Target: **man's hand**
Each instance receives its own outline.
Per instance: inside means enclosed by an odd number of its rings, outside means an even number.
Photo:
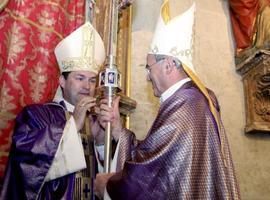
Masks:
[[[107,122],[111,122],[112,128],[113,128],[112,133],[113,136],[116,141],[118,140],[122,129],[122,125],[119,110],[119,106],[120,96],[119,96],[114,99],[112,107],[109,107],[107,103],[108,103],[108,100],[106,99],[102,99],[100,102],[100,111],[98,117],[98,119],[102,127],[105,128]]]
[[[99,175],[98,173],[94,182],[94,192],[99,198],[103,198],[105,189],[108,181],[115,173],[99,173]]]
[[[82,128],[83,127],[86,115],[86,112],[91,110],[92,107],[96,106],[96,99],[92,97],[88,96],[86,96],[84,97],[78,101],[78,102],[75,106],[74,112],[73,115],[76,125],[78,131],[80,131]]]

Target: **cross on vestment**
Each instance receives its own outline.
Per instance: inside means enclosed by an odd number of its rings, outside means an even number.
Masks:
[[[91,190],[88,188],[88,184],[86,183],[84,188],[83,191],[84,195],[87,200],[88,197],[88,192],[89,194]]]
[[[96,199],[94,193],[93,188],[93,184],[96,172],[97,172],[96,165],[95,155],[94,150],[94,142],[91,133],[89,120],[86,120],[85,124],[81,131],[80,130],[80,135],[82,140],[82,144],[84,151],[86,163],[87,168],[82,170],[78,172],[76,172],[75,178],[75,182],[73,199],[76,200],[91,200]]]
[[[82,144],[85,151],[88,145],[88,143],[86,139],[84,138],[82,138]]]

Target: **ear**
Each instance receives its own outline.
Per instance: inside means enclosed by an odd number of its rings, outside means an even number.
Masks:
[[[166,63],[164,64],[166,64],[165,68],[166,70],[166,74],[168,74],[168,75],[172,73],[175,68],[175,64],[172,58],[168,57],[167,59],[166,57]]]
[[[66,81],[63,75],[62,74],[59,78],[59,84],[63,89],[65,86],[65,81]]]

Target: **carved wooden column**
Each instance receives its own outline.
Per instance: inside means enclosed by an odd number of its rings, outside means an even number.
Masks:
[[[251,133],[266,132],[270,133],[270,51],[263,50],[259,50],[237,65],[237,71],[242,75],[243,79],[245,99],[246,111],[246,122],[245,133]]]

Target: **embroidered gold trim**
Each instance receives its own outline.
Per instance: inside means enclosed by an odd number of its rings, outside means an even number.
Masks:
[[[57,35],[60,39],[63,39],[63,37],[60,33],[56,31],[52,28],[48,28],[43,26],[41,26],[29,19],[25,18],[21,16],[16,16],[10,9],[6,8],[5,11],[13,18],[18,21],[20,21],[24,23],[29,24],[43,31],[48,32],[52,32]]]
[[[67,111],[65,111],[65,116],[67,122],[71,117],[71,114]]]
[[[156,46],[152,49],[151,50],[153,54],[157,54],[159,51],[158,47],[155,45]]]
[[[190,55],[190,58],[192,54],[192,50],[190,49],[188,49],[178,50],[177,47],[173,47],[172,49],[171,47],[170,53],[175,56],[177,57],[182,56],[189,57]]]
[[[72,58],[74,59],[66,60],[61,61],[62,69],[63,72],[68,70],[72,71],[76,69],[77,70],[90,70],[88,69],[98,70],[98,65],[95,63],[85,58]]]
[[[173,47],[172,47],[169,52],[172,55],[178,58],[181,57],[185,56],[186,57],[191,57],[192,55],[192,49],[188,49],[178,50],[177,46]],[[160,53],[159,49],[156,45],[152,50],[151,48],[151,52],[154,54],[156,54]]]
[[[78,57],[66,59],[61,61],[62,72],[66,71],[85,70],[90,70],[97,71],[99,70],[99,66],[94,60],[95,37],[94,30],[88,26],[87,26],[83,28],[82,32],[83,36],[83,40],[82,53],[81,57]]]

